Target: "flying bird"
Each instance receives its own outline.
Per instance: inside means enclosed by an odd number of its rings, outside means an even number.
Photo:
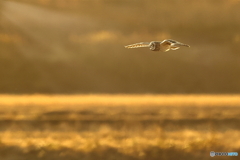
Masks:
[[[137,43],[125,46],[125,48],[135,48],[148,47],[151,49],[149,50],[156,51],[161,51],[165,52],[171,50],[169,49],[174,50],[176,50],[180,48],[181,46],[190,47],[189,45],[185,44],[182,43],[174,40],[168,39],[161,41],[144,42]]]

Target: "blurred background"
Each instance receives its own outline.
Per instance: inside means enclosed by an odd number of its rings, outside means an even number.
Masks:
[[[239,93],[240,89],[240,13],[240,0],[203,0],[199,1],[193,0],[155,0],[149,1],[143,0],[28,0],[5,0],[0,2],[0,93],[7,93],[184,93]],[[173,39],[190,45],[191,47],[169,52],[151,52],[148,48],[134,49],[125,49],[124,45],[145,41],[162,40],[167,38]]]
[[[29,160],[56,160],[94,160],[98,159],[111,160],[171,160],[175,159],[196,160],[211,160],[210,151],[223,152],[240,152],[240,44],[240,0],[104,0],[1,0],[0,5],[0,154],[0,160],[16,160],[20,159]],[[125,49],[125,45],[147,41],[161,41],[165,39],[173,39],[191,46],[168,52],[152,52],[148,48],[132,49]],[[230,159],[226,157],[219,157],[223,160]],[[232,160],[240,157],[231,157]]]

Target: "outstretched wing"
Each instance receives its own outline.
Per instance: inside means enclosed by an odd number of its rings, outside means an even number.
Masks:
[[[168,40],[164,40],[166,41],[170,43],[171,43],[171,49],[175,50],[176,49],[177,49],[182,46],[189,47],[191,47],[189,45],[185,44],[182,43],[171,39],[166,39]]]
[[[171,50],[176,50],[180,48],[181,46],[190,47],[189,45],[181,43],[177,41],[171,39],[167,39],[160,42],[158,41],[146,42],[142,42],[129,45],[125,46],[125,48],[133,48],[148,47],[151,49],[149,50],[156,51],[160,51],[158,50],[165,52]]]
[[[137,43],[125,46],[125,48],[135,48],[146,47],[150,47],[150,42],[139,42],[141,43]]]

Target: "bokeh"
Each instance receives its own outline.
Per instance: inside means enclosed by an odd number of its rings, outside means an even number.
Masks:
[[[0,86],[2,93],[181,93],[239,93],[240,89],[240,51],[239,47],[240,41],[240,11],[240,4],[238,0],[204,0],[200,1],[180,0],[165,1],[161,0],[88,0],[15,0],[15,1],[1,1],[0,38],[0,45],[1,49],[0,64],[1,81]],[[191,47],[169,52],[152,52],[146,48],[128,50],[123,47],[129,44],[145,41],[160,41],[168,38],[173,39],[190,45]]]
[[[0,155],[0,160],[54,160],[172,160],[176,159],[193,160],[212,160],[210,152],[240,152],[240,29],[240,0],[234,0],[59,0],[1,0],[0,5]],[[123,47],[127,45],[140,42],[161,41],[165,39],[173,39],[191,46],[190,48],[182,47],[178,50],[166,52],[152,52],[148,48],[128,49]],[[225,160],[240,158],[223,156],[214,158]]]

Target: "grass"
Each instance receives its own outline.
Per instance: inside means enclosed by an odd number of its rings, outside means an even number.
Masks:
[[[240,95],[0,95],[0,153],[1,159],[70,159],[68,160],[83,159],[89,160],[96,159],[125,159],[129,160],[182,159],[212,159],[209,155],[209,151],[236,151],[240,152],[240,142],[239,138],[240,132]],[[226,159],[229,157],[217,157],[221,159]]]

